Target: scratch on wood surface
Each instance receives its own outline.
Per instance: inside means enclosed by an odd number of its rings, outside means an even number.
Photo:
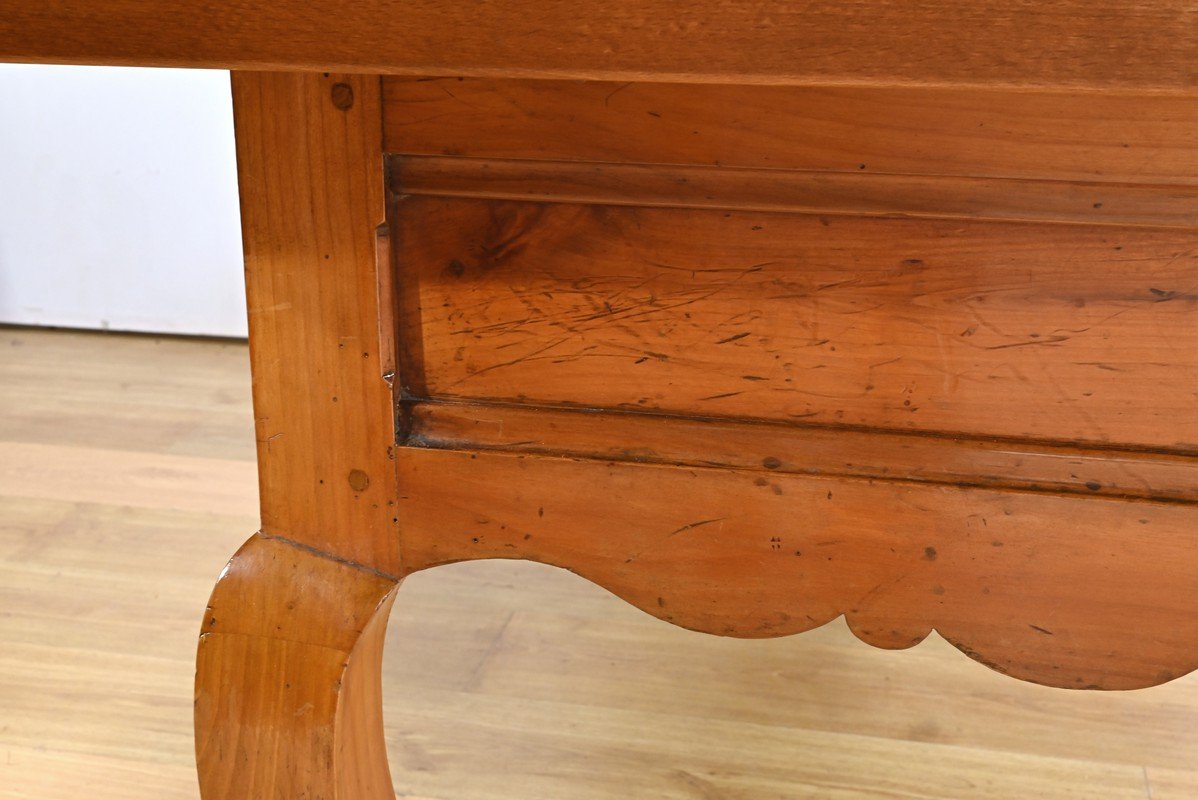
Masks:
[[[723,521],[728,518],[714,518],[712,519],[702,520],[687,524],[671,532],[668,536],[673,536],[677,534],[703,526]]]

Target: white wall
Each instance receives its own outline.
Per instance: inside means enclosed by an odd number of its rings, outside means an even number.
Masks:
[[[0,65],[0,323],[244,337],[246,328],[229,78],[227,72]]]

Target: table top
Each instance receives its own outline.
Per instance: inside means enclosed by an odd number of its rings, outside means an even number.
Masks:
[[[0,0],[0,61],[350,71],[404,74],[790,84],[890,84],[1061,87],[1147,91],[1198,90],[1198,0],[914,0],[910,2],[817,0],[495,0],[182,0],[175,2],[144,0]]]

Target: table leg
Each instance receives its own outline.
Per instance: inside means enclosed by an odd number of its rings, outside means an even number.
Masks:
[[[263,527],[224,569],[205,615],[197,661],[195,723],[200,784],[204,800],[380,800],[393,797],[382,734],[380,660],[387,616],[399,578],[395,469],[395,436],[389,337],[379,308],[375,229],[384,219],[379,78],[326,74],[235,73],[233,81]]]
[[[195,725],[201,795],[207,800],[252,800],[311,797],[327,800],[382,800],[393,796],[383,737],[381,702],[381,656],[387,620],[398,582],[367,569],[333,560],[298,544],[257,534],[240,550],[221,574],[203,622],[197,661]]]

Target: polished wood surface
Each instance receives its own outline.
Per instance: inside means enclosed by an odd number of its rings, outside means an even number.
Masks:
[[[224,570],[205,612],[197,659],[195,711],[197,761],[203,794],[228,800],[309,796],[363,800],[382,800],[393,795],[384,742],[381,697],[382,644],[397,582],[356,565],[334,561],[293,543],[259,534],[245,544]]]
[[[1131,689],[1160,684],[1198,668],[1192,550],[1196,507],[961,488],[700,467],[692,468],[516,455],[512,454],[405,450],[400,455],[405,560],[411,569],[477,558],[529,558],[575,571],[660,619],[695,630],[750,639],[806,632],[843,616],[854,633],[871,645],[897,650],[918,644],[933,630],[980,663],[1013,677],[1062,688]]]
[[[1195,318],[1198,257],[1193,231],[928,220],[904,220],[749,212],[413,197],[398,201],[393,213],[400,241],[400,278],[408,298],[401,318],[402,340],[418,342],[421,358],[404,376],[415,396],[471,398],[720,417],[741,417],[936,433],[1120,445],[1195,454],[1198,443],[1198,418],[1189,413],[1198,381],[1198,325]],[[1154,386],[1153,402],[1145,404],[1144,386]]]
[[[881,648],[909,648],[935,630],[976,660],[1008,675],[1060,688],[1127,689],[1159,684],[1195,669],[1190,533],[1198,516],[1198,493],[1184,475],[1194,468],[1198,435],[1190,413],[1198,371],[1193,284],[1196,211],[1193,126],[1198,97],[1148,96],[894,88],[846,89],[383,78],[384,146],[387,150],[401,376],[401,560],[408,571],[474,558],[530,558],[574,570],[661,619],[706,632],[749,638],[809,631],[843,615],[858,637]]]
[[[386,618],[399,575],[395,459],[392,336],[380,329],[379,234],[383,218],[381,129],[378,80],[333,75],[237,74],[233,81],[244,238],[262,517],[262,528],[222,572],[204,617],[196,670],[196,747],[203,796],[225,800],[313,796],[336,800],[381,800],[392,792],[383,742],[378,683]]]
[[[384,376],[394,368],[380,343],[376,231],[384,218],[378,79],[331,75],[234,74],[233,87],[250,332],[264,532],[397,576],[392,386]]]
[[[1147,800],[1189,800],[1198,794],[1198,684],[1194,675],[1145,691],[1099,694],[1044,689],[981,669],[934,635],[913,650],[896,653],[864,647],[839,622],[797,637],[752,642],[698,635],[666,625],[567,572],[536,564],[492,561],[455,565],[414,575],[404,583],[389,631],[382,694],[392,775],[399,797],[444,800],[608,800],[632,796],[682,800],[704,797],[871,800],[893,794],[920,800]],[[0,796],[8,800],[196,800],[190,693],[198,613],[226,559],[258,522],[248,355],[242,344],[0,329],[0,715]]]
[[[1012,90],[994,86],[838,86],[825,83],[806,87],[567,81],[383,77],[385,148],[392,153],[473,158],[779,169],[876,175],[910,175],[1196,185],[1198,181],[1198,89],[1167,95],[1114,90],[1109,84],[1101,92]]]
[[[492,451],[615,462],[742,469],[757,473],[757,478],[791,474],[964,487],[1141,500],[1188,505],[1198,505],[1198,460],[1187,456],[975,438],[948,437],[722,419],[630,413],[596,413],[588,409],[528,407],[514,404],[431,401],[411,404],[408,446],[436,449]]]
[[[937,0],[911,5],[875,0],[744,3],[731,0],[608,0],[600,4],[561,0],[530,5],[519,0],[479,3],[462,0],[367,0],[360,2],[277,0],[185,0],[168,4],[125,0],[49,0],[37,4],[7,0],[0,4],[0,59],[20,61],[356,71],[360,72],[654,80],[679,79],[735,83],[903,83],[1032,86],[1122,87],[1158,90],[1193,89],[1198,83],[1198,43],[1193,35],[1195,8],[1192,0],[1056,0],[1033,4],[1017,0],[984,0],[963,5]]]

